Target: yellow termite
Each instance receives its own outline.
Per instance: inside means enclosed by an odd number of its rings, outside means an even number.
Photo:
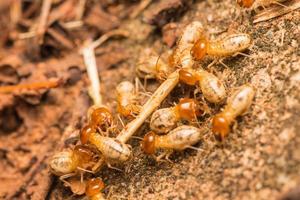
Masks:
[[[87,197],[88,195],[89,200],[105,200],[104,195],[103,197],[102,190],[104,189],[105,185],[101,179],[99,178],[92,178],[88,180],[86,186],[86,190],[85,192]]]
[[[58,176],[60,176],[60,179],[65,182],[64,179],[71,177],[79,173],[80,172],[88,171],[87,168],[92,167],[93,164],[95,164],[94,156],[95,156],[94,152],[87,146],[81,145],[77,145],[74,149],[70,149],[64,150],[53,155],[50,159],[49,166],[52,173]]]
[[[173,150],[180,151],[184,150],[184,149],[189,148],[196,149],[196,148],[191,146],[193,145],[200,141],[201,137],[202,139],[203,132],[201,129],[191,126],[186,125],[182,125],[169,132],[168,134],[159,136],[160,135],[158,135],[152,131],[149,132],[145,135],[141,144],[141,146],[143,150],[146,154],[149,154],[154,155],[157,149],[161,149],[165,150],[165,153],[161,155],[156,159],[159,160],[165,155],[167,160],[173,151]]]
[[[152,131],[156,132],[158,134],[164,134],[170,131],[176,126],[177,122],[181,119],[187,120],[191,122],[196,120],[198,116],[199,116],[204,113],[199,104],[196,100],[188,98],[182,98],[177,105],[171,107],[159,109],[155,111],[152,115],[150,123],[150,127]]]
[[[180,81],[186,84],[191,85],[196,85],[198,84],[205,99],[210,102],[213,103],[221,103],[226,97],[226,90],[224,84],[214,75],[202,69],[181,69],[179,72],[179,77]]]
[[[140,110],[140,106],[137,105],[138,101],[136,100],[138,99],[136,91],[134,86],[131,82],[127,81],[123,81],[116,87],[117,103],[117,112],[121,114],[122,116],[127,117],[131,117],[138,114]]]
[[[215,116],[214,117],[212,121],[212,130],[215,135],[217,139],[219,139],[223,141],[230,131],[230,127],[232,123],[233,123],[237,116],[244,114],[248,109],[252,103],[255,93],[255,92],[252,86],[246,84],[236,89],[228,99],[225,107],[224,110]]]
[[[150,49],[146,49],[143,56],[141,58],[136,67],[136,73],[139,78],[148,79],[155,79],[162,80],[166,79],[168,75],[172,72],[172,70],[163,60],[158,54]]]
[[[203,35],[197,40],[191,50],[192,55],[195,60],[199,60],[203,59],[205,55],[208,55],[217,58],[222,58],[234,55],[239,53],[245,50],[250,47],[251,43],[251,39],[250,35],[242,33],[240,34],[235,34],[229,35],[221,39],[215,41],[211,41],[209,40]]]
[[[128,145],[119,141],[118,139],[104,136],[101,136],[100,134],[93,132],[81,132],[81,136],[80,136],[82,140],[87,141],[87,143],[93,144],[102,154],[103,157],[109,167],[111,168],[118,169],[113,167],[112,168],[111,164],[124,162],[130,159],[132,154],[131,150]]]
[[[281,3],[287,1],[285,0],[237,0],[237,2],[241,7],[255,9],[259,7],[261,7],[265,8],[271,5],[272,4],[276,4],[284,7],[286,6]]]
[[[192,48],[196,42],[201,36],[203,33],[203,27],[202,23],[198,21],[194,21],[185,27],[185,28],[182,35],[178,41],[176,46],[172,54],[169,58],[169,66],[174,67],[190,68],[194,65],[194,61],[190,53]]]

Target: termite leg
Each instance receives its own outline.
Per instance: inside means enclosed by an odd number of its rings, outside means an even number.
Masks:
[[[289,7],[283,4],[278,2],[279,1],[274,0],[272,3],[283,7],[286,8],[287,8]]]
[[[233,122],[232,129],[234,133],[237,129],[238,127],[238,124],[236,120],[234,120]]]
[[[215,59],[207,66],[207,70],[208,69],[212,66],[217,63],[217,61],[219,60]]]
[[[206,152],[206,150],[192,146],[187,146],[187,148],[198,151],[199,152]]]
[[[85,172],[89,173],[94,174],[94,172],[90,170],[85,169],[80,167],[77,167],[77,169],[83,172]]]
[[[140,86],[144,93],[145,92],[146,93],[147,92],[144,86],[141,82],[139,78],[137,76],[135,79],[135,93],[138,94],[140,89]]]
[[[118,118],[123,128],[125,127],[125,125],[120,115],[121,114],[117,114],[117,118]]]
[[[170,157],[170,156],[173,152],[173,150],[167,150],[167,152],[165,158],[168,162],[173,163],[173,161],[171,161],[169,157]]]
[[[109,168],[114,169],[118,171],[122,172],[124,171],[116,167],[114,167],[108,162],[106,162],[106,163],[108,167]]]
[[[143,88],[147,88],[147,84],[149,77],[146,76],[144,79]]]
[[[104,137],[109,136],[109,130],[108,129],[105,131],[100,130],[102,129],[98,129],[99,132],[101,136],[106,136]]]
[[[146,89],[147,85],[147,78],[144,79],[144,84],[141,83],[140,79],[136,77],[135,80],[135,91],[136,95],[142,95],[148,97],[149,97],[153,94],[149,92],[148,93]],[[141,87],[142,91],[141,93],[140,89]],[[146,83],[145,81],[146,79]]]
[[[93,166],[92,170],[95,174],[96,173],[100,170],[100,168],[104,162],[105,161],[103,157],[100,159],[99,159],[97,163]]]
[[[130,112],[130,117],[131,115],[134,119],[135,118],[140,114],[136,113]],[[142,106],[139,106],[139,111],[141,107]]]
[[[250,58],[254,58],[248,54],[246,54],[242,52],[238,52],[234,54],[233,57],[239,55],[240,55]]]
[[[165,150],[162,154],[156,157],[155,155],[154,157],[157,162],[163,162],[167,161],[171,163],[172,163],[174,162],[169,159],[170,156],[173,152],[173,150]]]
[[[226,58],[222,58],[218,60],[219,63],[223,65],[226,69],[230,70],[230,68],[222,61]]]
[[[67,179],[76,175],[78,174],[74,172],[75,173],[71,173],[63,175],[59,177],[60,181],[62,181],[64,183],[68,186],[72,185],[67,181],[64,179]]]
[[[142,137],[135,136],[131,136],[131,138],[140,140],[144,140],[143,139]]]

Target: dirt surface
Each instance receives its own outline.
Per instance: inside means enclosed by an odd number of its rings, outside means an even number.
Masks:
[[[23,2],[22,17],[10,14],[9,10],[17,10],[18,6],[11,1],[0,3],[0,46],[0,86],[49,80],[57,77],[63,81],[58,88],[33,91],[23,90],[0,95],[0,190],[0,199],[82,199],[84,196],[76,196],[49,172],[48,163],[49,156],[63,148],[66,140],[77,135],[79,129],[86,120],[86,112],[92,102],[88,95],[89,81],[79,48],[89,39],[94,39],[115,28],[130,31],[128,36],[109,40],[96,50],[96,56],[104,101],[112,110],[116,110],[116,97],[113,91],[117,84],[124,80],[134,81],[136,62],[141,59],[141,53],[146,48],[152,48],[160,54],[171,49],[185,25],[195,20],[201,21],[211,38],[217,38],[229,33],[241,32],[250,34],[253,39],[253,45],[245,52],[251,57],[239,56],[225,59],[224,62],[228,67],[218,64],[208,69],[223,80],[228,90],[246,83],[252,84],[256,90],[255,100],[249,111],[244,116],[237,118],[237,126],[222,145],[216,141],[211,132],[207,133],[202,141],[196,145],[203,151],[188,150],[171,155],[172,163],[164,162],[158,163],[143,154],[136,139],[132,139],[128,142],[133,148],[133,159],[124,165],[121,172],[104,167],[98,175],[102,178],[106,185],[104,195],[109,199],[256,199],[278,199],[291,189],[300,184],[300,18],[300,9],[296,10],[285,15],[255,24],[252,23],[254,16],[264,10],[246,11],[238,7],[234,0],[216,1],[153,1],[143,12],[138,1],[116,1],[102,0],[97,3],[87,0],[82,19],[83,24],[72,29],[64,27],[64,23],[72,21],[78,17],[76,13],[80,1],[53,1],[52,5],[44,35],[36,35],[32,38],[20,39],[20,33],[28,32],[38,23],[42,5],[38,3]],[[178,101],[178,92],[186,88],[180,84],[171,95],[173,100]],[[146,89],[153,92],[159,83],[151,80]],[[148,129],[148,121],[136,135],[143,136]],[[217,113],[223,105],[210,105],[213,114]],[[292,190],[295,200],[299,198],[299,188]],[[205,68],[212,60],[208,59],[199,64]],[[210,121],[210,115],[201,120]],[[210,122],[203,125],[210,127]]]

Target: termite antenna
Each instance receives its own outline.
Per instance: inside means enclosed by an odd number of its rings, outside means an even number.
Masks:
[[[287,8],[289,7],[275,0],[273,1],[272,2],[272,3],[283,7],[286,8]]]
[[[206,150],[192,146],[188,146],[187,148],[198,151],[199,152],[206,152]]]
[[[131,138],[141,140],[143,140],[143,138],[136,136],[131,136]]]

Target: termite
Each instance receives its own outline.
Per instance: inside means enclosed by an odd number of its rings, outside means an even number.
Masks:
[[[223,111],[213,117],[212,124],[212,130],[215,135],[217,139],[223,141],[230,131],[230,127],[232,123],[233,123],[237,116],[244,114],[247,111],[251,104],[253,100],[255,93],[255,92],[252,86],[248,85],[243,85],[233,92],[231,96],[228,98],[227,103]]]
[[[95,153],[89,147],[82,145],[78,145],[73,149],[64,150],[53,155],[50,159],[49,165],[52,173],[58,176],[60,176],[60,180],[67,182],[63,180],[70,177],[71,177],[81,172],[81,174],[86,171],[90,172],[92,172],[87,170],[90,166],[91,168],[94,163],[95,165]]]
[[[88,196],[89,200],[105,200],[104,196],[103,198],[102,190],[104,189],[105,185],[101,179],[99,178],[93,178],[87,181],[86,190],[86,196]]]
[[[229,35],[221,39],[214,41],[212,41],[208,39],[203,35],[196,41],[191,50],[191,54],[194,59],[198,61],[201,60],[207,55],[217,58],[223,58],[234,55],[239,54],[243,51],[250,47],[251,43],[251,39],[250,35],[241,33],[242,34],[235,34]],[[221,60],[220,59],[220,63],[223,64]]]
[[[182,35],[178,41],[176,47],[173,52],[171,56],[169,58],[169,66],[174,67],[190,68],[193,66],[194,62],[190,52],[193,46],[198,39],[202,35],[204,31],[202,23],[198,21],[195,21],[186,26],[184,30]]]
[[[86,142],[94,145],[102,154],[102,155],[108,166],[108,167],[116,169],[118,169],[113,167],[110,165],[116,163],[121,163],[127,161],[131,156],[132,155],[130,147],[126,144],[119,141],[118,139],[104,136],[101,136],[100,134],[93,132],[81,132],[81,142],[86,141]]]
[[[113,128],[113,118],[112,114],[107,107],[103,106],[91,106],[88,111],[88,121],[89,127],[93,128],[91,129],[97,130],[102,133],[105,132],[106,132],[110,129]]]
[[[152,131],[149,132],[145,135],[141,144],[142,150],[147,154],[154,155],[157,149],[161,149],[165,150],[165,153],[156,158],[159,161],[165,155],[167,160],[172,153],[174,151],[172,150],[181,151],[187,148],[189,148],[196,149],[192,145],[196,144],[201,138],[203,134],[203,131],[198,128],[191,126],[186,125],[182,125],[174,129],[167,134],[166,135],[162,135],[160,136],[155,133]]]
[[[127,81],[123,81],[116,87],[117,101],[117,112],[124,116],[125,117],[130,117],[138,114],[140,110],[140,106],[137,105],[137,96],[134,85],[131,82]]]
[[[190,69],[181,69],[179,72],[179,77],[180,81],[186,84],[191,85],[195,85],[199,84],[199,86],[205,99],[212,103],[219,103],[223,101],[225,99],[226,95],[226,90],[224,84],[214,75],[202,69],[196,69],[198,70]]]
[[[171,69],[156,52],[151,51],[150,49],[146,49],[143,56],[140,58],[143,59],[139,61],[136,67],[136,72],[138,77],[145,79],[155,79],[162,80],[166,79],[168,75],[172,72]]]
[[[261,7],[265,8],[270,5],[272,4],[276,4],[284,7],[286,6],[281,3],[287,0],[237,0],[237,2],[241,7],[248,8],[257,9],[255,8]]]
[[[171,107],[159,109],[155,111],[152,115],[150,123],[150,126],[151,130],[152,130],[158,134],[161,134],[166,133],[173,129],[176,125],[179,120],[182,119],[190,121],[194,121],[196,120],[198,116],[202,115],[204,113],[199,104],[196,100],[188,98],[182,98],[177,105]]]

